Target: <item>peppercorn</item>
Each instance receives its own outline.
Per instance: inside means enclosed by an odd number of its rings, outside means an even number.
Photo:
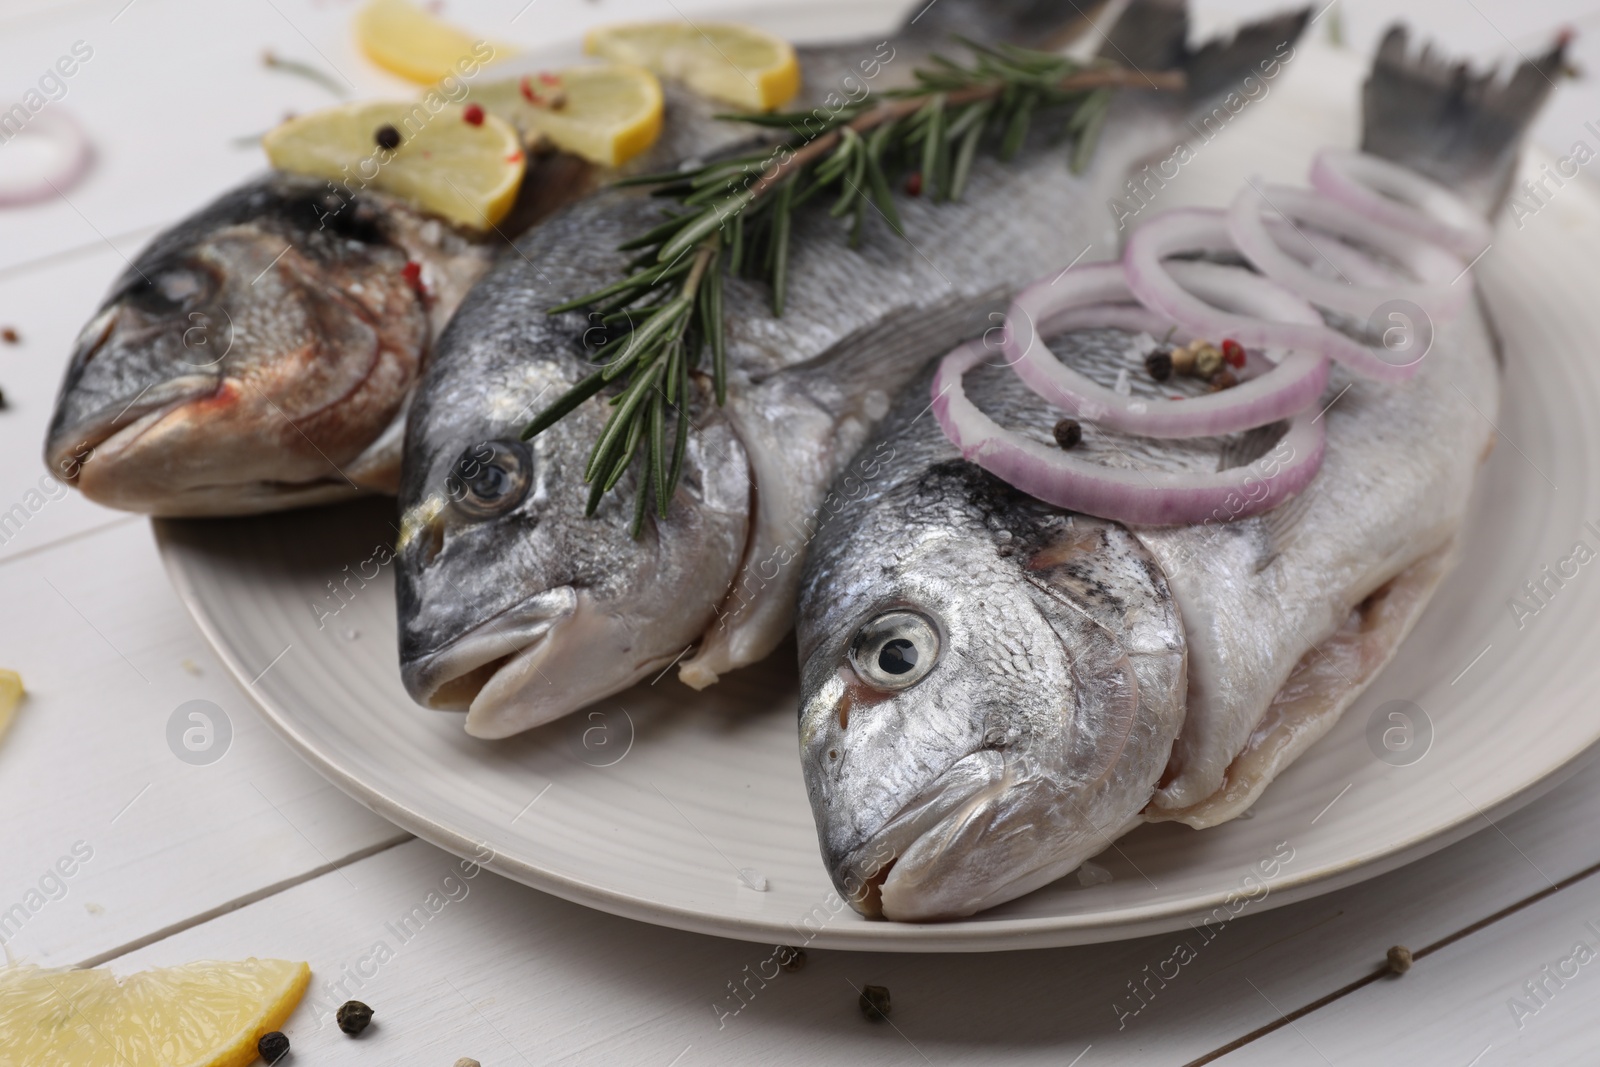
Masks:
[[[1056,423],[1053,429],[1053,435],[1058,446],[1065,450],[1069,450],[1075,447],[1081,442],[1083,434],[1080,423],[1076,420],[1068,418],[1063,418]]]
[[[9,406],[3,390],[0,390],[0,410],[3,410]]]
[[[366,1029],[370,1022],[374,1013],[370,1007],[362,1002],[352,1000],[346,1002],[338,1008],[336,1015],[337,1024],[342,1032],[351,1036],[357,1036]]]
[[[886,1020],[890,1012],[890,993],[886,986],[867,985],[862,988],[858,1002],[863,1015],[870,1021]]]
[[[482,1067],[478,1060],[467,1057],[462,1057],[456,1061],[453,1067]]]
[[[923,186],[923,180],[921,171],[910,173],[905,182],[905,190],[907,194],[913,197],[917,197],[921,195]]]
[[[1218,392],[1239,385],[1239,379],[1229,370],[1223,369],[1214,374],[1209,380],[1209,391]]]
[[[1242,369],[1246,362],[1246,354],[1242,345],[1234,339],[1225,339],[1222,343],[1221,350],[1224,360],[1228,366],[1237,369]]]
[[[20,336],[17,330],[13,327],[7,326],[0,330],[0,339],[6,343],[14,345],[20,343]]]
[[[410,260],[402,267],[401,274],[402,279],[419,295],[426,295],[421,275],[422,269],[420,262]]]
[[[784,971],[792,973],[801,970],[807,962],[807,955],[803,949],[786,946],[781,946],[779,951],[778,958],[780,966]]]
[[[263,1035],[259,1040],[257,1046],[258,1055],[268,1064],[274,1064],[288,1054],[290,1047],[289,1039],[280,1031],[273,1031]]]
[[[1208,379],[1223,367],[1224,361],[1221,351],[1213,345],[1207,343],[1203,343],[1196,348],[1193,373],[1200,378]]]
[[[391,124],[384,124],[375,130],[375,140],[378,146],[386,150],[394,150],[401,144],[401,137],[399,131]]]
[[[527,102],[531,104],[537,103],[538,98],[532,87],[529,76],[523,76],[519,82],[519,89],[520,93]]]
[[[1154,380],[1163,382],[1168,380],[1172,375],[1174,362],[1172,352],[1168,350],[1158,350],[1146,356],[1145,365],[1147,372]]]
[[[1404,946],[1396,945],[1389,949],[1386,956],[1389,968],[1396,975],[1403,974],[1410,970],[1413,963],[1413,956],[1410,950]]]
[[[481,126],[484,120],[485,115],[482,107],[476,103],[470,103],[463,109],[463,117],[464,121],[473,126]]]
[[[547,99],[546,106],[550,109],[556,111],[561,111],[567,106],[567,97],[564,91],[558,91]]]
[[[1195,347],[1200,342],[1196,342],[1192,345],[1175,347],[1170,351],[1170,355],[1173,371],[1178,374],[1188,374],[1192,372],[1195,364]]]

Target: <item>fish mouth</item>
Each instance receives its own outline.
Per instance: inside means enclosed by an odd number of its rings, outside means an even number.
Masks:
[[[438,709],[467,711],[465,729],[470,735],[487,739],[501,739],[549,722],[625,688],[672,660],[671,656],[638,653],[633,647],[638,638],[626,619],[599,606],[587,592],[565,585],[533,595],[430,653],[402,660],[402,676],[409,693],[421,704]]]
[[[869,917],[908,921],[927,921],[968,915],[978,907],[967,908],[962,892],[953,900],[946,886],[961,875],[963,846],[970,846],[994,827],[996,802],[1007,794],[1018,781],[1013,765],[999,749],[980,749],[956,761],[884,823],[883,827],[831,865],[835,885],[857,911]],[[929,897],[929,887],[940,887]]]
[[[46,460],[52,471],[60,471],[58,477],[70,484],[77,485],[83,466],[92,461],[113,462],[127,453],[142,436],[175,411],[194,401],[216,396],[223,381],[216,375],[190,374],[171,379],[148,388],[123,406],[108,405],[53,432],[46,444]]]
[[[429,653],[403,657],[402,674],[406,689],[419,704],[441,710],[468,711],[499,674],[513,670],[519,675],[535,665],[549,632],[576,613],[578,597],[572,586],[563,586],[538,593],[507,608]]]

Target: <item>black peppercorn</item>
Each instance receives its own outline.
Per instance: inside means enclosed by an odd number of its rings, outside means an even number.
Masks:
[[[281,1032],[273,1031],[264,1035],[259,1039],[257,1047],[259,1056],[268,1064],[274,1064],[288,1054],[290,1047],[289,1039]]]
[[[1056,442],[1062,449],[1072,449],[1080,443],[1083,435],[1081,426],[1077,420],[1065,418],[1057,422],[1053,429],[1053,435]]]
[[[346,1002],[337,1009],[336,1020],[341,1031],[348,1035],[355,1036],[364,1031],[372,1019],[373,1011],[367,1004],[353,1000]]]
[[[1163,349],[1146,355],[1145,366],[1148,373],[1155,381],[1166,381],[1171,377],[1173,370],[1173,359],[1170,351]]]
[[[375,131],[375,140],[378,146],[387,150],[394,150],[401,144],[401,137],[399,132],[392,124],[384,124]]]
[[[805,966],[808,957],[803,949],[786,946],[782,946],[779,951],[778,958],[779,966],[786,972],[797,972]]]
[[[862,988],[859,998],[859,1006],[864,1016],[870,1021],[875,1022],[886,1019],[890,1011],[890,997],[889,990],[883,986],[867,985]]]

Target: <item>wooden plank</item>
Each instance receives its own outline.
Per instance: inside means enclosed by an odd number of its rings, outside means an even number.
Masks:
[[[335,790],[295,757],[260,720],[208,650],[167,583],[146,524],[139,519],[0,566],[0,660],[21,673],[29,694],[0,750],[0,935],[11,955],[59,966],[94,957],[264,889],[406,835]],[[169,720],[190,700],[213,721],[211,764],[180,760],[183,730],[204,728],[183,714],[176,749],[168,741]],[[71,876],[48,874],[59,861]]]
[[[1590,768],[1532,807],[1422,862],[1350,890],[1253,916],[1246,913],[1218,930],[1082,948],[1008,954],[912,956],[813,951],[803,971],[774,974],[770,948],[687,935],[590,912],[473,869],[419,841],[406,844],[118,959],[119,971],[213,956],[274,955],[311,960],[314,990],[292,1019],[289,1034],[308,1061],[327,1064],[387,1062],[448,1063],[465,1054],[489,1063],[593,1062],[658,1064],[823,1062],[1069,1064],[1088,1048],[1083,1064],[1189,1062],[1278,1017],[1257,987],[1281,1006],[1307,1003],[1374,969],[1391,943],[1430,944],[1600,859],[1591,829],[1600,813],[1600,768]],[[381,1026],[359,1042],[349,1041],[326,1020],[330,1008],[351,995],[374,1006]],[[854,987],[886,984],[893,998],[893,1026],[871,1025],[859,1014]],[[1490,1041],[1506,1010],[1454,1018],[1460,1046]],[[1561,953],[1581,921],[1531,951],[1531,969]],[[1480,980],[1521,981],[1524,972],[1483,968]],[[1305,1050],[1280,1050],[1275,1062],[1319,1062]],[[1173,966],[1179,942],[1192,945],[1193,959]],[[1586,900],[1592,889],[1574,887],[1557,900]],[[1409,987],[1403,983],[1372,988],[1380,998]],[[1442,955],[1415,973],[1449,969]],[[1145,989],[1143,1007],[1129,995],[1130,981]]]

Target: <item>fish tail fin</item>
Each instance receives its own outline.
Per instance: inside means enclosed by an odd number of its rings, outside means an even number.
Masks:
[[[1515,174],[1520,147],[1531,124],[1565,68],[1570,33],[1562,32],[1546,52],[1518,63],[1507,77],[1493,67],[1478,74],[1465,62],[1448,60],[1426,44],[1413,52],[1407,28],[1398,23],[1390,28],[1379,47],[1363,91],[1362,151],[1400,163],[1442,183],[1493,215],[1505,201]]]
[[[1110,4],[1109,0],[969,0],[918,0],[901,28],[901,35],[942,44],[957,36],[988,43],[1006,43],[1044,50],[1063,47],[1093,28],[1097,16]]]

